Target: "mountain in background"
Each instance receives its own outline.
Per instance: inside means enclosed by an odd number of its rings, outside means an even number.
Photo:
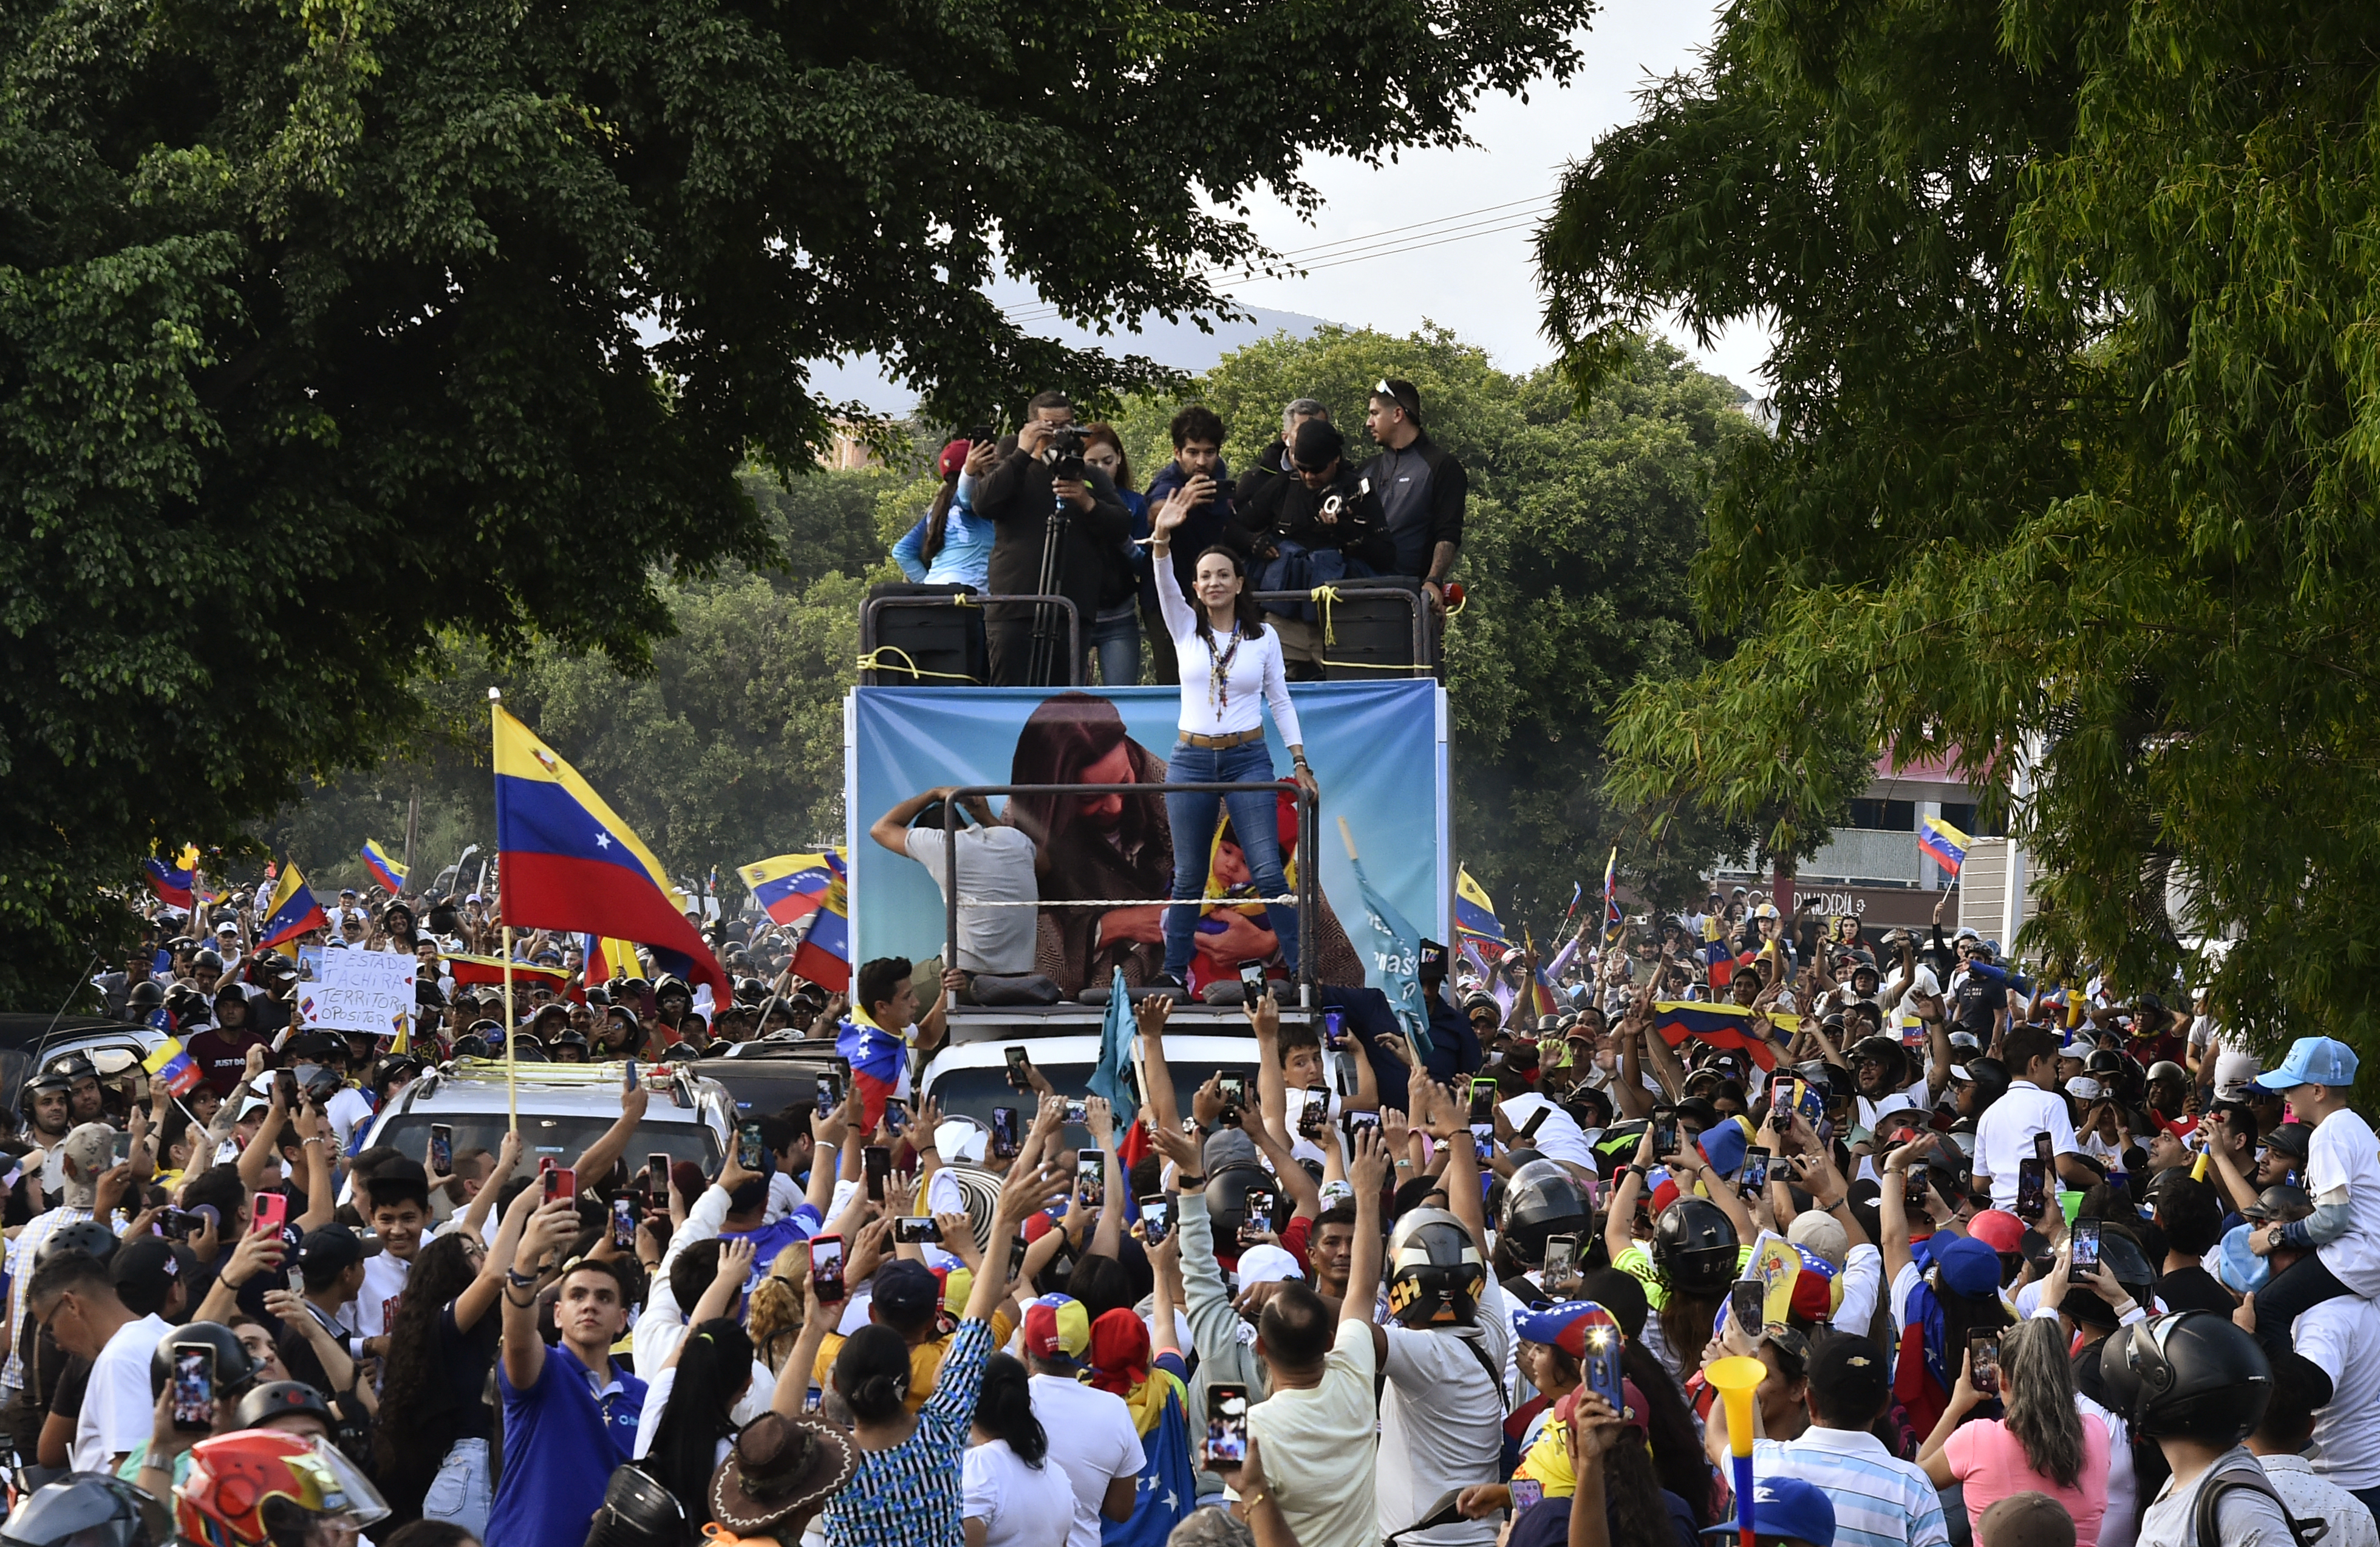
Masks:
[[[1143,353],[1159,362],[1194,375],[1208,372],[1227,353],[1282,331],[1302,338],[1324,324],[1326,320],[1303,314],[1249,307],[1250,321],[1211,323],[1214,331],[1207,333],[1186,320],[1172,324],[1153,315],[1144,318],[1138,330],[1100,336],[1052,318],[1032,322],[1031,330],[1076,348],[1099,347],[1111,354]],[[856,400],[875,412],[898,418],[915,408],[917,395],[912,389],[886,379],[877,356],[866,356],[848,360],[811,361],[810,391],[820,401],[837,404]],[[1020,285],[993,286],[993,296],[1012,311],[1035,305],[1038,298]]]

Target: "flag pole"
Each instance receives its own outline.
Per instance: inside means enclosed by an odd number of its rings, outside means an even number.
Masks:
[[[514,995],[514,956],[511,924],[507,921],[502,927],[504,1020],[504,1051],[509,1129],[517,1135],[517,1100],[515,1031],[516,1024]],[[500,730],[501,689],[492,686],[488,690],[492,719],[492,754]],[[500,895],[496,908],[500,916],[504,913]]]

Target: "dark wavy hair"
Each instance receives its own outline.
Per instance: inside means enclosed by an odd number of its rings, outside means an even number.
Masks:
[[[1646,1345],[1633,1337],[1623,1346],[1622,1372],[1635,1385],[1646,1403],[1650,1448],[1661,1487],[1685,1500],[1697,1529],[1710,1525],[1708,1471],[1696,1425],[1677,1384]],[[1664,1532],[1657,1531],[1641,1540],[1668,1540]]]
[[[1123,717],[1111,700],[1093,694],[1071,691],[1051,695],[1035,708],[1020,732],[1012,760],[1011,783],[1027,785],[1080,783],[1085,770],[1128,741]],[[1014,796],[1008,806],[1009,821],[1036,840],[1036,866],[1047,878],[1076,842],[1091,842],[1074,834],[1079,820],[1079,797]],[[1161,797],[1127,797],[1116,837],[1123,852],[1130,853],[1156,831],[1163,831]]]
[[[1234,617],[1239,632],[1251,640],[1261,637],[1265,627],[1262,610],[1257,601],[1254,577],[1249,573],[1245,558],[1235,550],[1224,544],[1214,544],[1201,551],[1192,573],[1210,556],[1221,556],[1229,560],[1243,583],[1233,603]],[[1196,627],[1200,639],[1212,642],[1212,630],[1207,608],[1194,593],[1188,598],[1196,618]]]
[[[688,1330],[680,1350],[674,1384],[645,1463],[647,1469],[686,1505],[688,1527],[697,1532],[709,1519],[709,1483],[715,1467],[718,1441],[735,1434],[736,1426],[729,1412],[751,1377],[754,1349],[743,1327],[731,1318],[716,1318]]]
[[[449,1234],[426,1242],[416,1256],[395,1317],[389,1323],[383,1380],[373,1439],[379,1479],[385,1492],[417,1500],[434,1478],[453,1440],[447,1427],[436,1421],[453,1384],[451,1375],[438,1358],[440,1316],[480,1275],[469,1255],[473,1243],[461,1234]],[[492,1306],[483,1314],[493,1317],[501,1312]]]
[[[976,1427],[995,1439],[1005,1441],[1019,1459],[1034,1469],[1040,1469],[1048,1454],[1048,1434],[1032,1409],[1029,1371],[1020,1360],[1005,1353],[994,1353],[987,1363],[973,1419]]]

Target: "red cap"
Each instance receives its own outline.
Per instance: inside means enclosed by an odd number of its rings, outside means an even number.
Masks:
[[[1997,1253],[2005,1254],[2019,1251],[2026,1227],[2022,1220],[2010,1212],[1998,1210],[1988,1210],[1978,1212],[1971,1219],[1968,1228],[1970,1236],[1989,1247]]]
[[[949,442],[941,453],[937,466],[939,477],[949,478],[961,470],[969,453],[971,443],[963,439]]]

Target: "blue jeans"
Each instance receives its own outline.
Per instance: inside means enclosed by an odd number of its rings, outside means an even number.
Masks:
[[[1102,614],[1094,621],[1088,642],[1091,653],[1097,658],[1102,685],[1111,687],[1138,685],[1140,675],[1140,628],[1135,604],[1128,602],[1115,614]]]
[[[1169,793],[1165,798],[1176,864],[1171,897],[1194,900],[1205,895],[1210,851],[1221,808],[1228,804],[1234,834],[1259,895],[1276,897],[1289,893],[1279,840],[1276,790],[1265,789],[1221,794],[1214,792]],[[1226,749],[1201,748],[1177,741],[1167,767],[1168,782],[1271,781],[1275,776],[1268,746],[1260,739]],[[1199,907],[1170,907],[1164,916],[1165,971],[1186,983]],[[1298,920],[1294,907],[1268,906],[1266,921],[1280,942],[1284,963],[1294,972],[1298,959]]]

